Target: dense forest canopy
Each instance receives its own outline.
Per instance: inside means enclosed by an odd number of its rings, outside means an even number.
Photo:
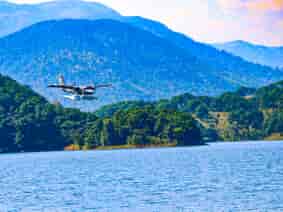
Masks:
[[[158,145],[163,144],[186,145],[193,145],[202,144],[199,127],[190,114],[175,111],[159,110],[154,107],[146,107],[139,109],[132,109],[116,113],[113,117],[103,118],[98,118],[94,113],[84,113],[74,109],[66,109],[58,104],[51,104],[29,88],[21,85],[7,77],[0,76],[0,152],[38,151],[61,150],[65,147],[73,144],[81,148],[89,149],[101,146],[118,145]]]
[[[283,81],[258,89],[242,88],[235,92],[225,93],[217,97],[195,96],[188,94],[180,95],[168,100],[162,100],[155,102],[124,102],[103,107],[95,113],[85,113],[75,109],[64,108],[59,104],[51,104],[28,87],[20,85],[15,81],[7,77],[0,76],[0,152],[40,151],[61,150],[72,145],[78,149],[92,149],[103,146],[119,146],[128,145],[137,146],[166,145],[170,146],[183,145],[197,145],[202,144],[206,141],[227,140],[233,141],[240,140],[257,140],[267,138],[282,138],[283,132]]]
[[[209,140],[214,140],[218,139],[223,140],[254,140],[263,139],[273,134],[279,134],[279,138],[283,135],[282,120],[283,105],[283,81],[258,89],[256,89],[243,87],[234,92],[227,92],[217,97],[199,96],[195,96],[190,94],[186,94],[174,97],[171,99],[148,103],[148,105],[153,105],[160,110],[169,109],[174,111],[187,112],[193,115],[193,116],[199,123],[201,127],[204,138],[205,136]],[[99,116],[112,116],[117,111],[126,109],[143,107],[145,103],[137,102],[134,105],[134,102],[124,102],[119,104],[109,105],[100,109],[95,113]]]

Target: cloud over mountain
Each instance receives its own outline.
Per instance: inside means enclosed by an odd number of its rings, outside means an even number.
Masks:
[[[263,11],[267,12],[274,11],[282,11],[283,9],[283,0],[218,0],[219,5],[224,8],[227,9],[244,9],[256,11]]]

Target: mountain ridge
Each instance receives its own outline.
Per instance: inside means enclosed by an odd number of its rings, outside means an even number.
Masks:
[[[59,20],[72,18],[81,19],[89,19],[93,20],[98,19],[109,19],[118,20],[150,32],[163,39],[166,39],[176,45],[177,47],[186,49],[188,53],[197,57],[201,60],[205,57],[203,63],[215,63],[215,69],[221,69],[223,64],[221,64],[223,59],[228,60],[230,64],[236,63],[234,62],[240,58],[236,58],[232,55],[241,56],[232,52],[224,55],[224,51],[221,57],[215,57],[219,53],[214,48],[207,44],[196,42],[186,35],[170,30],[167,26],[160,22],[137,16],[123,16],[115,10],[97,2],[90,2],[79,0],[73,1],[51,1],[46,3],[32,4],[26,6],[29,8],[36,8],[39,4],[43,9],[43,11],[35,10],[33,9],[28,12],[33,12],[38,15],[34,17],[31,16],[31,20],[22,27],[18,26],[17,29],[11,30],[12,33],[38,22],[55,19]],[[6,17],[2,28],[4,31],[6,27],[14,27],[18,24],[9,24],[5,23],[10,21]],[[77,8],[83,8],[81,12],[76,16],[76,11],[67,12],[65,13],[66,8],[72,9]],[[25,4],[17,4],[7,3],[17,8],[25,7]],[[277,65],[272,67],[277,69],[278,60],[280,64],[280,56],[279,59],[275,59],[274,63]],[[20,23],[23,23],[26,17],[22,17],[22,15],[18,14],[21,20]],[[99,13],[100,9],[89,9],[92,8],[101,8],[103,12]],[[261,65],[273,65],[269,63],[261,63]],[[221,73],[227,77],[229,77],[229,73]],[[249,58],[241,57],[242,59],[249,60]],[[250,60],[250,62],[257,62],[257,60]],[[62,16],[59,14],[63,11],[64,15]],[[230,71],[236,68],[232,66]],[[201,58],[198,55],[204,54]],[[14,13],[12,19],[16,17]],[[1,16],[0,18],[0,26],[1,24]],[[245,85],[250,87],[250,84]],[[1,28],[0,30],[0,37],[1,35]],[[267,84],[272,82],[270,80]],[[43,15],[49,13],[49,15]],[[196,49],[200,49],[197,52]],[[1,15],[1,8],[0,13]]]
[[[258,44],[255,44],[248,42],[240,40],[235,40],[237,41],[233,41],[224,43],[221,43],[211,44],[215,47],[220,50],[223,50],[235,55],[239,56],[248,61],[256,63],[263,65],[267,65],[272,67],[274,68],[278,68],[283,69],[283,64],[282,60],[283,56],[283,46],[266,46]]]
[[[95,20],[103,18],[120,19],[121,17],[120,13],[108,7],[103,4],[95,2],[90,2],[78,0],[67,1],[63,0],[64,1],[53,1],[41,3],[33,4],[18,4],[4,1],[0,2],[0,23],[1,27],[0,32],[0,36],[5,36],[16,32],[24,28],[32,25],[39,22],[50,20],[73,18],[82,19],[82,18]]]
[[[120,21],[110,20],[58,20],[38,23],[13,34],[0,39],[0,73],[10,76],[22,83],[31,86],[50,100],[56,100],[61,96],[54,91],[46,90],[47,83],[55,83],[57,74],[62,73],[70,83],[88,84],[97,81],[104,83],[114,83],[117,87],[110,92],[102,91],[101,95],[105,95],[103,104],[117,101],[142,99],[147,100],[166,98],[190,91],[195,94],[218,94],[225,91],[252,84],[256,86],[267,84],[283,77],[283,73],[264,67],[251,64],[234,58],[233,67],[239,67],[231,72],[226,63],[221,64],[216,67],[208,60],[199,59],[201,55],[192,54],[184,48],[179,47],[174,43],[156,36],[150,32],[130,25]],[[221,58],[221,53],[215,50],[216,56]],[[200,44],[195,44],[190,40],[196,47]]]
[[[227,44],[231,44],[238,45],[236,44],[248,45],[256,47],[269,48],[275,48],[273,49],[283,48],[283,46],[279,45],[265,45],[257,43],[255,43],[243,40],[233,40],[231,41],[226,42],[212,43],[211,45],[218,45]],[[207,44],[209,45],[211,44]]]
[[[194,56],[204,63],[208,63],[213,65],[216,71],[221,71],[224,65],[228,72],[223,72],[222,74],[229,78],[229,72],[239,69],[237,65],[241,62],[242,66],[248,66],[255,62],[250,62],[241,57],[225,51],[217,49],[209,44],[201,43],[192,39],[186,35],[179,32],[175,32],[171,30],[166,26],[157,21],[150,20],[142,17],[127,17],[126,22],[151,32],[157,36],[162,38],[187,51],[189,54]],[[245,86],[249,87],[253,87],[252,83],[248,84],[249,77],[246,78],[247,83]],[[246,69],[242,74],[248,74],[250,70]],[[158,27],[154,28],[151,26],[155,23]],[[223,62],[224,60],[227,61],[226,66]],[[258,64],[256,65],[267,66],[265,65]],[[278,71],[281,71],[277,68],[274,68]],[[271,83],[270,81],[265,84]],[[233,79],[230,80],[234,81]]]

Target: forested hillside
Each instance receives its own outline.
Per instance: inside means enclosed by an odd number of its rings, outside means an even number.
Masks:
[[[76,148],[93,149],[100,146],[117,145],[158,145],[162,144],[173,145],[193,145],[202,144],[200,132],[195,120],[188,114],[184,113],[157,109],[152,107],[146,107],[142,109],[132,110],[126,112],[122,112],[110,118],[97,118],[94,114],[88,113],[83,113],[78,110],[72,109],[65,109],[58,104],[51,104],[27,87],[19,85],[17,82],[9,78],[0,76],[0,152],[42,151],[58,150],[62,150],[67,146],[74,145]]]
[[[64,146],[74,141],[75,135],[80,133],[89,123],[93,122],[98,118],[94,115],[80,112],[78,110],[68,109],[64,109],[59,105],[51,105],[46,100],[35,93],[27,87],[21,86],[16,82],[6,77],[0,76],[0,152],[38,151],[47,150],[59,150],[64,148]]]
[[[197,96],[186,94],[175,97],[169,100],[163,100],[156,102],[148,103],[148,105],[153,105],[159,109],[167,109],[190,113],[198,121],[201,126],[203,135],[208,140],[214,141],[217,140],[227,140],[231,141],[244,140],[275,139],[282,139],[283,131],[283,81],[271,85],[257,89],[243,87],[235,92],[231,92],[225,93],[217,97]],[[96,112],[97,115],[106,117],[115,114],[116,111],[123,110],[130,108],[138,108],[143,107],[147,103],[139,102],[124,102],[122,103],[106,106]]]
[[[0,76],[0,152],[41,151],[62,150],[66,147],[78,149],[92,149],[103,146],[151,146],[166,145],[170,146],[181,145],[199,145],[206,141],[227,140],[231,141],[244,140],[277,139],[282,139],[283,131],[283,82],[276,83],[259,89],[242,88],[235,92],[226,93],[218,97],[195,96],[188,94],[181,95],[168,100],[148,103],[144,102],[125,102],[104,107],[96,113],[99,117],[92,113],[84,113],[74,109],[65,109],[58,104],[51,104],[27,87],[21,85],[9,78]]]

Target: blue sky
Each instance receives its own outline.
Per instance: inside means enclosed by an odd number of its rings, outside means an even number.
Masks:
[[[173,29],[184,33],[198,41],[207,42],[221,42],[235,40],[245,40],[255,43],[274,46],[283,45],[283,0],[96,0],[96,1],[107,5],[118,11],[124,15],[137,15],[158,20],[166,24]],[[33,3],[44,2],[44,0],[10,0],[11,2],[24,3]]]

